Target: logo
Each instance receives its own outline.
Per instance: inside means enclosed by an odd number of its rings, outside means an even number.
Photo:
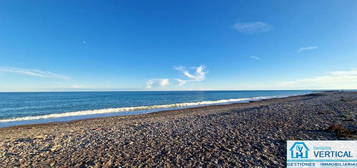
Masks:
[[[291,154],[291,158],[308,158],[308,155],[309,149],[305,143],[303,142],[295,142],[289,150]]]
[[[357,168],[357,140],[340,140],[320,141],[316,141],[306,140],[308,141],[300,140],[298,141],[288,140],[286,146],[286,160],[287,168],[328,168]]]

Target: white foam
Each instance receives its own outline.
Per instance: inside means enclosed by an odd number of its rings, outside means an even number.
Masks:
[[[71,112],[60,113],[44,115],[32,116],[21,117],[17,118],[2,119],[1,118],[0,123],[20,121],[33,120],[49,119],[53,118],[70,117],[79,116],[92,115],[110,113],[126,112],[131,111],[138,111],[167,109],[183,108],[210,105],[221,104],[240,103],[259,100],[277,97],[278,96],[271,96],[269,97],[260,97],[248,98],[232,99],[228,99],[212,101],[191,102],[187,103],[168,104],[164,105],[139,106],[135,107],[129,107],[113,108],[99,109],[91,110],[87,110]]]

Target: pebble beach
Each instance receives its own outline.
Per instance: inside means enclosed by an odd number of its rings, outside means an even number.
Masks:
[[[27,125],[4,128],[0,128],[0,167],[285,167],[286,161],[286,140],[357,140],[357,92],[322,92],[298,96],[270,99],[246,103],[240,103],[225,105],[216,105],[176,110],[164,111],[138,115],[112,117],[33,125]]]

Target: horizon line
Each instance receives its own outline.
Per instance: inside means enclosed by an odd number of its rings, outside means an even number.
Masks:
[[[39,93],[58,92],[103,92],[169,92],[188,91],[308,91],[306,90],[311,91],[357,91],[357,89],[206,89],[204,90],[80,90],[76,91],[72,90],[64,91],[0,91],[0,93]]]

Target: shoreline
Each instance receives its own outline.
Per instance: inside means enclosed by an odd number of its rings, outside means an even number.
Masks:
[[[316,93],[324,93],[322,92],[314,92],[310,93],[298,94],[293,95],[283,96],[254,97],[248,98],[229,99],[219,100],[214,100],[210,102],[217,102],[217,103],[205,104],[198,104],[203,102],[209,102],[211,101],[192,102],[188,102],[172,104],[154,105],[150,106],[171,106],[183,104],[196,104],[198,105],[191,105],[175,107],[161,108],[156,108],[144,110],[133,110],[102,113],[88,114],[75,116],[71,116],[55,117],[41,119],[27,120],[17,120],[16,118],[5,119],[7,120],[16,120],[15,121],[4,122],[0,122],[0,128],[6,128],[22,126],[32,126],[45,124],[71,122],[83,120],[98,119],[102,118],[115,117],[129,116],[136,115],[143,115],[153,113],[168,111],[173,111],[185,109],[191,109],[204,107],[211,106],[222,106],[236,104],[249,103],[273,99],[279,99],[297,96],[301,96]],[[53,115],[59,115],[88,111],[93,111],[104,110],[106,109],[95,109],[91,110],[87,110],[72,112],[56,113]],[[135,108],[146,107],[144,106],[136,107],[132,107],[107,108],[107,109],[112,109]],[[43,117],[41,116],[26,116],[29,117]],[[228,102],[218,103],[219,101],[226,101]],[[54,114],[50,114],[48,115],[52,115]]]
[[[186,110],[196,110],[194,109],[200,110],[200,108],[206,108],[218,106],[218,108],[221,107],[239,104],[247,104],[257,102],[267,101],[271,100],[282,99],[293,97],[309,95],[311,94],[329,92],[328,91],[324,91],[320,92],[314,92],[310,93],[293,95],[287,96],[274,96],[269,98],[265,98],[254,100],[244,100],[240,102],[239,101],[231,103],[222,103],[203,105],[190,106],[184,107],[180,107],[169,109],[153,109],[148,111],[153,111],[151,112],[145,112],[139,113],[144,110],[137,110],[140,112],[137,114],[133,114],[123,115],[115,114],[117,115],[114,114],[119,112],[113,112],[114,115],[110,115],[111,113],[105,113],[101,115],[110,114],[107,116],[90,117],[86,118],[83,116],[85,118],[76,119],[70,119],[63,121],[54,121],[44,122],[29,124],[20,124],[0,127],[0,129],[13,128],[23,127],[27,128],[28,127],[32,127],[50,125],[54,125],[64,123],[70,123],[83,121],[90,120],[102,119],[115,117],[123,117],[134,116],[147,115],[155,113],[165,113],[170,112],[174,113],[175,111]],[[252,98],[240,98],[243,99],[253,99],[258,97],[254,97]],[[137,112],[135,111],[122,111],[125,112]],[[23,122],[21,121],[13,121],[12,123],[19,122]],[[58,118],[53,118],[53,120],[54,120]],[[67,113],[72,113],[70,112],[64,112]],[[191,103],[195,103],[197,102],[193,102]],[[61,118],[63,117],[58,117]],[[23,120],[26,121],[28,120]],[[3,122],[6,123],[8,122]]]
[[[357,140],[357,92],[323,92],[290,97],[269,99],[247,103],[240,103],[225,105],[217,105],[156,112],[139,115],[122,116],[86,119],[66,122],[16,126],[4,128],[0,128],[0,152],[0,161],[4,167],[117,167],[163,167],[168,166],[191,167],[208,167],[212,166],[231,167],[257,166],[264,167],[284,167],[286,163],[286,140]],[[345,134],[341,134],[336,129],[340,129]]]

